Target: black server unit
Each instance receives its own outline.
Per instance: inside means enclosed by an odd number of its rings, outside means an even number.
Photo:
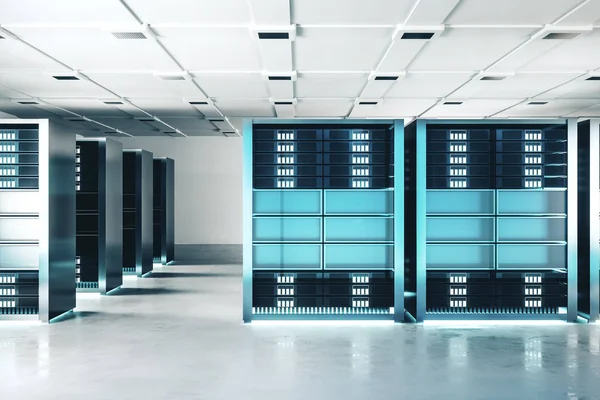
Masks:
[[[106,294],[122,285],[122,269],[121,265],[123,256],[122,240],[123,234],[123,184],[123,151],[121,143],[110,139],[84,139],[77,141],[76,167],[77,217],[77,256],[76,260],[77,287],[79,291],[91,291]]]
[[[416,122],[418,139],[417,152],[421,165],[416,177],[418,182],[416,236],[420,283],[417,288],[419,305],[418,319],[560,319],[574,321],[576,316],[577,248],[577,164],[577,134],[573,123],[565,121],[420,121]]]
[[[75,308],[75,188],[75,134],[69,133],[48,120],[0,120],[0,320],[38,319],[47,323]]]
[[[154,235],[153,254],[154,262],[166,265],[174,260],[174,175],[174,160],[167,158],[154,158]]]
[[[153,154],[144,150],[124,150],[123,155],[123,274],[134,274],[140,277],[152,271],[153,261]]]

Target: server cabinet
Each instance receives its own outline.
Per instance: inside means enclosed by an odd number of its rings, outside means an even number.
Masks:
[[[409,129],[416,133],[417,168],[415,172],[416,217],[412,222],[414,245],[409,247],[415,255],[417,267],[417,320],[434,319],[560,319],[574,321],[577,317],[577,121],[436,121],[418,120]]]
[[[167,158],[154,158],[154,186],[154,217],[153,258],[156,263],[168,264],[174,260],[174,160]]]
[[[248,121],[244,125],[244,243],[243,272],[244,292],[243,319],[247,322],[256,319],[386,319],[400,321],[404,320],[403,217],[403,182],[404,126],[402,121]]]
[[[76,203],[77,209],[76,274],[77,290],[98,292],[104,295],[122,285],[123,229],[122,221],[123,217],[123,149],[121,143],[110,139],[77,139],[76,156]]]
[[[75,135],[67,132],[46,120],[0,120],[0,319],[37,319],[47,322],[75,308],[75,189]]]
[[[124,150],[123,155],[123,274],[134,274],[140,277],[152,271],[153,261],[153,154],[144,150]]]
[[[578,264],[578,312],[580,316],[591,321],[598,321],[600,309],[600,193],[600,158],[598,154],[600,150],[600,119],[593,119],[578,123],[579,163],[579,196],[578,200],[579,206],[578,215],[579,219],[578,240],[579,251]]]

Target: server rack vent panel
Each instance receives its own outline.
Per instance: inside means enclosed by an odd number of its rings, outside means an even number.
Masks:
[[[247,217],[251,219],[251,242],[244,245],[251,250],[251,262],[244,273],[252,296],[245,300],[246,320],[266,318],[311,318],[342,319],[346,318],[395,319],[394,212],[395,195],[394,190],[394,123],[353,124],[315,123],[254,124],[249,127],[247,159],[251,160],[252,209]]]
[[[426,162],[420,161],[426,170],[426,185],[419,190],[426,190],[424,237],[425,262],[419,265],[426,270],[423,279],[426,305],[417,319],[480,318],[565,318],[570,304],[569,279],[568,232],[573,221],[568,218],[568,127],[566,122],[517,124],[487,122],[477,123],[418,121],[422,134],[421,149],[425,148]]]

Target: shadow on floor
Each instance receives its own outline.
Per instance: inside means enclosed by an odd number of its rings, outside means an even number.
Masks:
[[[242,264],[242,245],[177,245],[175,251],[175,256],[176,264],[181,265],[187,264],[200,265],[227,265]]]
[[[189,291],[184,290],[180,290],[168,288],[122,288],[110,296],[124,296],[147,295],[174,294],[189,293]]]
[[[204,272],[154,272],[145,278],[199,278],[222,277],[226,277],[231,276],[236,274],[232,273],[226,273]]]

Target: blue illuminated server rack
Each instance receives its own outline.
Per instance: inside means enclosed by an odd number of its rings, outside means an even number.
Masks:
[[[247,120],[244,126],[244,200],[243,319],[247,322],[259,319],[377,319],[402,321],[404,317],[403,218],[404,142],[402,121],[350,120]]]
[[[509,120],[457,121],[418,120],[406,127],[407,153],[416,154],[416,167],[407,178],[407,202],[413,201],[416,206],[415,217],[407,219],[406,246],[407,260],[416,262],[417,321],[428,319],[558,319],[575,321],[577,316],[577,123],[572,120],[521,121]]]

